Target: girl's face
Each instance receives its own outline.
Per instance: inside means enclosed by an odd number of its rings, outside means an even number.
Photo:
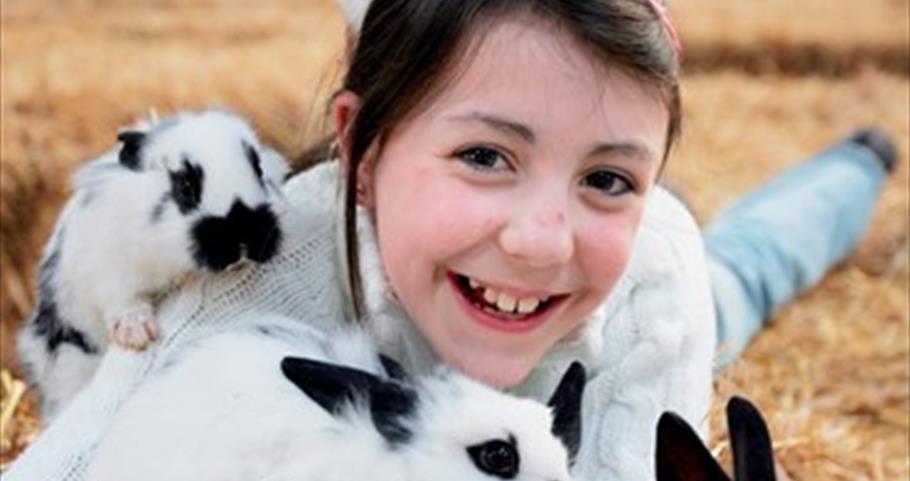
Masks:
[[[655,181],[663,150],[668,113],[655,91],[617,69],[604,68],[572,36],[548,24],[526,18],[493,22],[447,87],[419,112],[394,128],[379,156],[360,171],[368,187],[363,203],[373,210],[381,258],[393,290],[438,355],[471,376],[498,387],[511,387],[522,380],[550,347],[583,326],[591,313],[606,297],[626,266],[648,193]]]

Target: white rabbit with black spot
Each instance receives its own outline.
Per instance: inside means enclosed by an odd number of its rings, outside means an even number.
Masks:
[[[20,358],[29,377],[39,390],[45,422],[87,382],[110,342],[131,350],[143,350],[160,335],[154,307],[163,295],[196,272],[219,272],[243,261],[266,262],[277,253],[282,243],[281,212],[285,208],[279,187],[289,170],[282,156],[260,143],[252,127],[238,116],[222,110],[187,111],[119,133],[120,146],[91,161],[75,175],[75,191],[59,217],[40,264],[38,302],[34,313],[19,336]]]
[[[569,468],[580,443],[582,398],[586,381],[584,368],[578,362],[569,367],[546,405],[503,393],[441,366],[434,373],[412,378],[394,361],[378,354],[368,335],[358,332],[343,332],[327,339],[319,337],[294,341],[291,329],[250,327],[201,340],[166,368],[160,369],[118,410],[96,452],[86,478],[90,481],[151,480],[186,481],[306,480],[341,481],[368,479],[375,481],[570,481]]]

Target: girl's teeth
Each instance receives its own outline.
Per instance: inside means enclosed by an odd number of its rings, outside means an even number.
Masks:
[[[483,298],[489,306],[488,309],[495,307],[498,311],[508,313],[528,314],[537,310],[542,302],[546,300],[534,297],[524,298],[515,298],[505,293],[501,293],[492,288],[484,286],[473,279],[468,278],[468,282],[471,289],[480,290]]]
[[[523,314],[531,313],[536,310],[540,303],[540,301],[536,298],[524,298],[519,300],[518,305],[518,313]]]
[[[497,304],[499,296],[499,293],[494,290],[490,288],[485,288],[483,295],[485,301],[490,304]]]
[[[504,294],[499,294],[496,304],[497,308],[502,311],[507,312],[513,312],[517,304],[517,300],[515,298],[503,293]]]

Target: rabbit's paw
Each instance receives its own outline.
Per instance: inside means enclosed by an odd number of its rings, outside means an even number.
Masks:
[[[137,351],[142,351],[159,337],[159,330],[151,305],[141,305],[122,312],[114,317],[108,322],[109,336],[114,343],[126,349]]]

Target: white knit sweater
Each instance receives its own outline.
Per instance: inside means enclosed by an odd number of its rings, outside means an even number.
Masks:
[[[586,364],[590,378],[584,398],[582,445],[574,472],[584,480],[636,481],[653,479],[654,432],[660,412],[672,409],[697,426],[703,426],[710,402],[712,357],[715,344],[715,323],[700,232],[688,212],[664,190],[655,188],[649,200],[629,265],[607,300],[596,311],[582,333],[555,346],[515,392],[545,401],[569,362],[576,358]],[[98,441],[102,438],[113,414],[143,380],[168,364],[186,348],[219,331],[256,321],[255,313],[272,312],[300,319],[302,328],[336,329],[343,323],[345,299],[338,255],[337,163],[326,163],[297,176],[286,184],[287,208],[283,215],[287,234],[281,253],[267,265],[245,267],[214,276],[193,279],[158,308],[164,338],[145,353],[129,353],[114,348],[106,354],[94,379],[3,476],[6,481],[81,481]],[[371,228],[361,215],[359,230],[367,313],[384,350],[416,373],[426,370],[439,361],[417,332],[401,307],[388,293]]]

